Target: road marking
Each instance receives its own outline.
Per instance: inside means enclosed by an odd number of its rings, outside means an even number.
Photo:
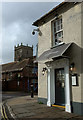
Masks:
[[[3,119],[5,120],[3,113],[2,106],[1,107],[1,114]]]
[[[7,114],[6,113],[5,108],[2,104],[1,109],[1,113],[2,117],[4,120],[8,120]]]
[[[5,107],[3,105],[4,113],[6,120],[8,120],[7,113],[6,115]]]

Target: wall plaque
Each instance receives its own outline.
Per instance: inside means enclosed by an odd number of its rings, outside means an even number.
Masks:
[[[72,85],[76,85],[76,76],[72,76]]]
[[[75,75],[72,75],[72,84],[73,86],[77,86],[78,84],[77,77],[76,73]]]

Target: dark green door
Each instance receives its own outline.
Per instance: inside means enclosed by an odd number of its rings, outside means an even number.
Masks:
[[[63,68],[59,69],[55,69],[55,104],[60,105],[65,105],[65,83],[64,70]]]

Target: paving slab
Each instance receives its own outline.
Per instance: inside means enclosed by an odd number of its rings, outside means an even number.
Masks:
[[[41,104],[39,104],[37,100],[37,96],[36,95],[33,99],[31,98],[29,97],[31,96],[27,96],[23,97],[20,97],[12,99],[7,101],[7,103],[11,108],[12,111],[15,116],[15,117],[20,119],[25,120],[25,118],[33,118],[37,119],[38,117],[38,120],[42,118],[48,118],[55,119],[55,118],[59,120],[60,118],[60,120],[62,119],[66,120],[79,119],[83,119],[83,116],[79,116],[74,114],[65,112],[63,108],[51,107],[47,107],[47,105]]]

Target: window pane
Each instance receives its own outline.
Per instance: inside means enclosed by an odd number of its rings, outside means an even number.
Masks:
[[[61,18],[59,21],[59,26],[61,23]]]
[[[55,34],[55,42],[57,42],[57,34]]]
[[[61,37],[61,33],[62,32],[58,33],[58,36]]]
[[[62,17],[61,19],[61,24],[62,22]]]
[[[56,32],[56,28],[54,28],[54,34]]]
[[[62,41],[63,35],[62,26],[63,28],[62,23],[62,18],[60,18],[56,20],[53,25],[54,25],[53,30],[54,28],[53,32],[54,31],[53,35],[54,33],[54,40],[55,44],[57,44]]]
[[[56,25],[58,25],[58,20],[56,20]]]
[[[58,27],[58,31],[61,29],[60,24]]]
[[[56,33],[58,31],[58,27],[56,27]]]
[[[57,35],[57,41],[62,41],[62,32],[58,32],[60,33],[57,33],[56,37]]]
[[[54,22],[54,29],[56,26],[56,22]]]
[[[57,24],[59,25],[59,20],[57,20]]]
[[[62,25],[61,21],[63,20],[59,19],[61,20],[56,20],[58,21],[54,22],[54,32],[56,32],[62,29]]]
[[[62,23],[61,25],[61,30],[62,28]]]

